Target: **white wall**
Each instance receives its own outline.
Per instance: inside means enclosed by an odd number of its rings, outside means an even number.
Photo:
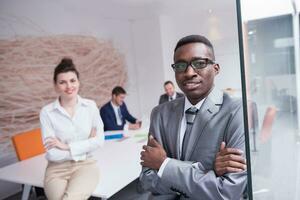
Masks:
[[[159,99],[159,95],[161,95],[162,82],[164,79],[163,63],[162,52],[161,39],[161,35],[158,18],[154,18],[152,19],[143,19],[132,21],[132,29],[133,43],[135,59],[135,68],[137,81],[138,93],[138,99],[141,113],[139,114],[143,118],[149,118],[150,113],[153,107],[157,105]]]
[[[177,42],[180,38],[190,34],[201,34],[207,37],[212,43],[215,50],[216,62],[218,62],[221,68],[221,72],[216,79],[216,84],[221,90],[229,87],[237,89],[241,88],[240,81],[240,66],[239,59],[238,36],[236,17],[234,7],[233,12],[229,12],[222,14],[209,13],[190,14],[171,16],[164,15],[160,16],[160,25],[162,42],[163,54],[164,79],[175,81],[174,73],[171,67],[170,67],[173,62],[173,58],[174,48]]]
[[[107,39],[113,41],[115,47],[119,49],[121,53],[125,55],[128,73],[127,91],[129,95],[127,100],[129,105],[138,105],[137,95],[137,87],[133,53],[132,44],[132,35],[131,24],[129,20],[125,18],[111,18],[103,17],[101,12],[80,7],[81,4],[68,4],[64,1],[60,3],[55,1],[43,1],[31,0],[21,4],[16,0],[11,1],[2,1],[0,8],[1,17],[0,24],[1,29],[0,34],[0,38],[10,38],[16,36],[39,36],[63,34],[74,34],[94,36],[100,39]],[[139,115],[140,112],[139,107],[131,106],[131,112],[135,115]],[[101,7],[102,5],[95,2],[94,8]],[[81,5],[85,7],[86,3]]]

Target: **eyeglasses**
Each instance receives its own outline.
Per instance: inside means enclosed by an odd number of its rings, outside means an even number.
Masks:
[[[207,67],[208,64],[215,64],[215,62],[207,58],[203,58],[199,59],[196,59],[189,62],[184,61],[180,61],[171,65],[175,73],[176,72],[182,72],[186,71],[187,67],[190,66],[196,71],[198,71],[206,67]]]

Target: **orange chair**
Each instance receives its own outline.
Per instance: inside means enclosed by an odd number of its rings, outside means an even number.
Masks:
[[[273,123],[274,123],[277,111],[277,108],[274,106],[269,106],[266,111],[265,114],[263,121],[262,127],[260,135],[260,140],[262,143],[266,143],[271,137]]]
[[[12,137],[12,141],[19,161],[20,161],[36,156],[45,152],[45,151],[42,140],[41,133],[41,129],[39,128],[33,130],[17,134],[13,136]],[[22,200],[23,199],[28,199],[30,194],[31,188],[34,195],[36,198],[38,192],[43,195],[44,193],[42,188],[33,187],[25,184],[23,188]]]
[[[39,128],[33,130],[17,134],[12,137],[12,141],[18,158],[21,161],[35,156],[44,153],[45,151],[42,140],[41,133],[41,129]]]

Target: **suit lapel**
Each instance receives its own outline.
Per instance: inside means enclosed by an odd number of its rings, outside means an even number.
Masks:
[[[211,119],[219,110],[223,100],[223,93],[217,89],[213,89],[206,99],[203,103],[199,111],[198,112],[193,125],[189,142],[190,140],[189,145],[186,152],[185,159],[189,160],[198,142],[198,141],[203,133],[203,131],[207,124]]]
[[[171,142],[170,148],[176,148],[171,150],[172,152],[176,152],[175,153],[176,158],[179,158],[179,138],[181,126],[182,116],[183,118],[184,102],[184,98],[181,99],[176,101],[172,101],[175,103],[172,106],[172,112],[170,112],[170,120],[167,121],[172,122],[167,126],[169,126],[168,129],[170,130],[170,134],[168,134],[170,138],[169,139]],[[176,146],[174,147],[174,143]]]

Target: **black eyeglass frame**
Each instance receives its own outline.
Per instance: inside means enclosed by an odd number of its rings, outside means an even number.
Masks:
[[[174,72],[185,72],[189,65],[190,66],[195,70],[200,70],[205,68],[210,64],[216,64],[215,61],[212,60],[208,58],[196,58],[198,59],[194,59],[189,62],[184,61],[180,61],[171,65],[172,69],[173,67]],[[192,63],[196,61],[205,61],[205,65],[200,67],[199,67],[196,66]],[[186,65],[186,67],[184,69],[180,69],[176,68],[177,63],[178,64],[182,64],[185,63]]]

